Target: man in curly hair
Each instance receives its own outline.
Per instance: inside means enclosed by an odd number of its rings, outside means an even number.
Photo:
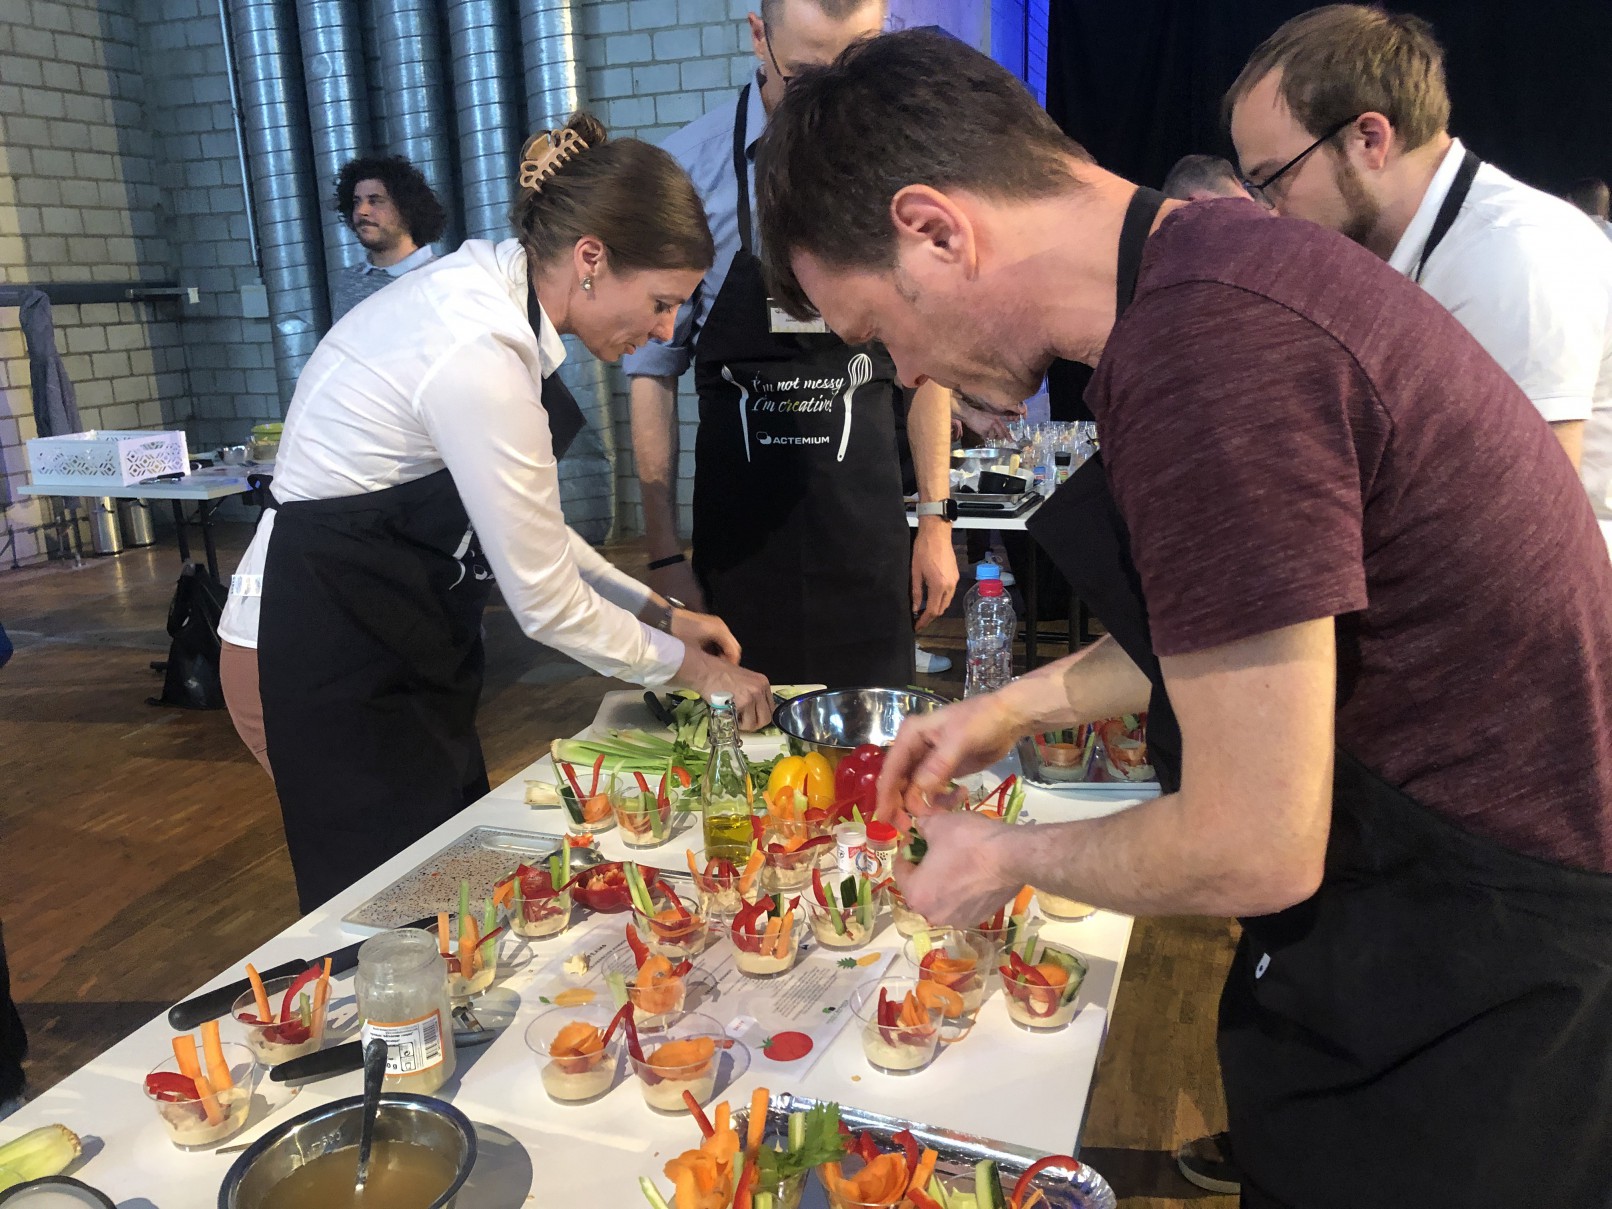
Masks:
[[[435,259],[431,244],[441,237],[446,224],[446,212],[420,171],[403,156],[360,157],[345,164],[337,179],[334,205],[365,250],[366,258],[344,268],[331,284],[332,323],[339,321],[348,311],[398,277]]]

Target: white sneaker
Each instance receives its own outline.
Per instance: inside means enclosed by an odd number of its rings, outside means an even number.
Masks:
[[[916,646],[916,667],[918,672],[922,674],[933,674],[948,671],[952,666],[952,660],[944,655],[928,651],[920,646]]]

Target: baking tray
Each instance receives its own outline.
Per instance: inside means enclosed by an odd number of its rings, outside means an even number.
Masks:
[[[1043,1154],[1022,1147],[883,1115],[841,1104],[840,1119],[851,1130],[870,1133],[885,1151],[901,1148],[892,1135],[909,1129],[922,1147],[930,1147],[938,1152],[937,1171],[942,1175],[973,1175],[975,1164],[984,1159],[995,1160],[1007,1194],[1021,1174]],[[1117,1209],[1117,1195],[1099,1173],[1083,1163],[1078,1173],[1065,1170],[1047,1171],[1040,1179],[1049,1209]],[[769,1098],[767,1139],[769,1143],[785,1137],[790,1113],[811,1109],[819,1101],[789,1093],[776,1093]],[[815,1209],[827,1203],[815,1174],[809,1175],[802,1209]],[[734,1111],[734,1128],[744,1136],[750,1111],[747,1105]]]
[[[489,896],[496,882],[510,873],[523,860],[529,863],[545,860],[556,851],[563,838],[553,834],[479,826],[475,827],[404,874],[343,917],[342,922],[357,930],[375,931],[387,930],[444,910],[457,910],[460,881],[469,881],[472,898]]]
[[[1161,792],[1158,781],[1088,781],[1082,777],[1081,770],[1043,765],[1038,748],[1033,738],[1027,736],[1019,740],[1015,748],[1024,780],[1032,786],[1050,790],[1080,790],[1086,792],[1096,792],[1125,796],[1153,796]]]

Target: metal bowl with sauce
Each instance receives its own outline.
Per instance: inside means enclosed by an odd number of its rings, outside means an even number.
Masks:
[[[238,1157],[223,1180],[218,1199],[218,1209],[259,1209],[272,1204],[277,1189],[302,1169],[329,1155],[351,1151],[354,1171],[362,1117],[362,1097],[348,1097],[311,1110],[291,1119],[262,1137]],[[433,1097],[404,1093],[383,1093],[375,1126],[378,1159],[381,1147],[389,1145],[417,1149],[444,1160],[444,1173],[451,1181],[439,1195],[420,1203],[423,1209],[451,1209],[474,1164],[478,1147],[472,1123],[454,1106]],[[372,1161],[371,1182],[375,1183],[376,1169]]]
[[[790,754],[822,753],[834,764],[861,744],[870,743],[884,748],[892,744],[903,722],[910,717],[936,712],[948,703],[934,694],[915,689],[862,688],[818,690],[782,703],[774,712],[774,723],[785,736]]]

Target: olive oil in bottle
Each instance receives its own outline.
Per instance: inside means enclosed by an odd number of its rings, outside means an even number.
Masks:
[[[736,714],[731,694],[716,693],[710,699],[710,755],[700,783],[699,796],[702,815],[705,855],[708,860],[724,857],[741,864],[748,858],[752,839],[751,817],[754,794],[749,768],[739,744]]]

